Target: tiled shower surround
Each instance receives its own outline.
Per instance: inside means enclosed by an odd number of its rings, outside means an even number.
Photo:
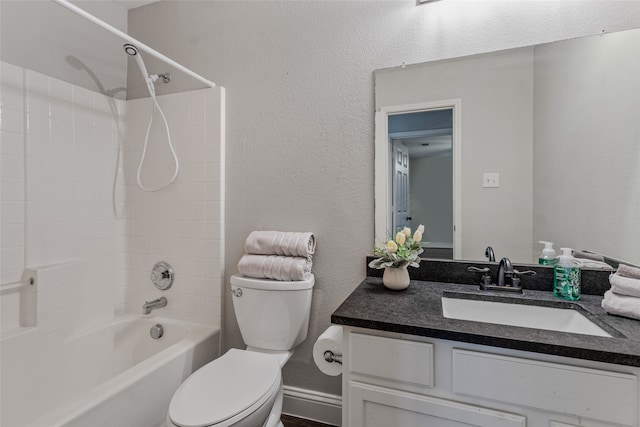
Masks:
[[[136,186],[136,173],[151,105],[150,98],[127,101],[119,100],[28,70],[2,62],[0,102],[0,124],[2,151],[2,216],[2,274],[1,293],[3,338],[26,331],[25,337],[14,342],[27,344],[30,338],[61,331],[72,332],[90,323],[122,313],[140,313],[144,301],[166,296],[169,302],[162,312],[171,317],[220,326],[223,271],[224,171],[224,89],[205,89],[158,97],[169,123],[180,166],[178,179],[166,189],[151,193],[144,192]],[[143,183],[152,186],[173,176],[173,164],[167,154],[164,124],[156,111],[142,176]],[[20,291],[25,268],[46,272],[38,275],[36,303],[30,306],[36,313],[36,329],[27,330],[24,315],[25,297]],[[156,289],[150,281],[150,269],[157,261],[166,261],[174,267],[176,279],[172,288],[164,292]],[[118,152],[120,157],[114,196],[114,180]]]

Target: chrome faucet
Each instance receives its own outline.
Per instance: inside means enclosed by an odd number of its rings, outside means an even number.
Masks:
[[[496,286],[506,286],[505,279],[505,275],[509,278],[513,277],[514,271],[511,262],[508,258],[504,257],[500,261],[497,272],[496,281]]]
[[[152,310],[159,308],[164,307],[167,305],[167,299],[166,297],[162,297],[152,301],[148,301],[143,304],[143,314],[148,315],[146,314],[150,314]]]

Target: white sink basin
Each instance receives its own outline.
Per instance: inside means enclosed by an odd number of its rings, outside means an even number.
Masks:
[[[574,310],[527,305],[478,300],[442,297],[443,317],[455,319],[540,329],[608,337],[612,336],[586,317]]]

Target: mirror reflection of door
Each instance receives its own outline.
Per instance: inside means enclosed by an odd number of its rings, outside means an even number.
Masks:
[[[420,224],[424,225],[423,247],[425,251],[422,256],[428,258],[453,258],[453,199],[453,110],[449,108],[390,115],[388,119],[388,133],[393,164],[392,178],[393,228],[396,232],[407,226],[413,230]],[[405,166],[406,156],[409,162]]]
[[[409,152],[402,139],[395,140],[391,138],[391,146],[393,154],[392,158],[393,168],[392,174],[393,178],[392,189],[392,203],[394,234],[406,227],[411,227],[409,212],[410,210],[409,205],[410,201],[409,196]]]

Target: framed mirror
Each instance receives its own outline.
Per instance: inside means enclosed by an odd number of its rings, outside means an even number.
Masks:
[[[640,56],[636,54],[640,41],[640,30],[630,30],[460,58],[431,62],[375,71],[376,132],[375,149],[375,203],[376,241],[383,241],[400,224],[392,219],[399,216],[394,199],[393,140],[397,116],[452,108],[452,168],[430,177],[412,170],[421,171],[420,160],[409,156],[407,224],[413,228],[425,223],[425,248],[442,246],[443,222],[430,224],[433,214],[416,214],[416,209],[423,204],[442,204],[442,198],[427,194],[415,204],[411,202],[416,193],[432,182],[451,182],[451,211],[452,255],[455,259],[484,260],[486,246],[492,246],[498,258],[506,256],[515,262],[534,263],[542,249],[539,240],[553,241],[557,249],[565,247],[592,251],[634,264],[640,264]]]

